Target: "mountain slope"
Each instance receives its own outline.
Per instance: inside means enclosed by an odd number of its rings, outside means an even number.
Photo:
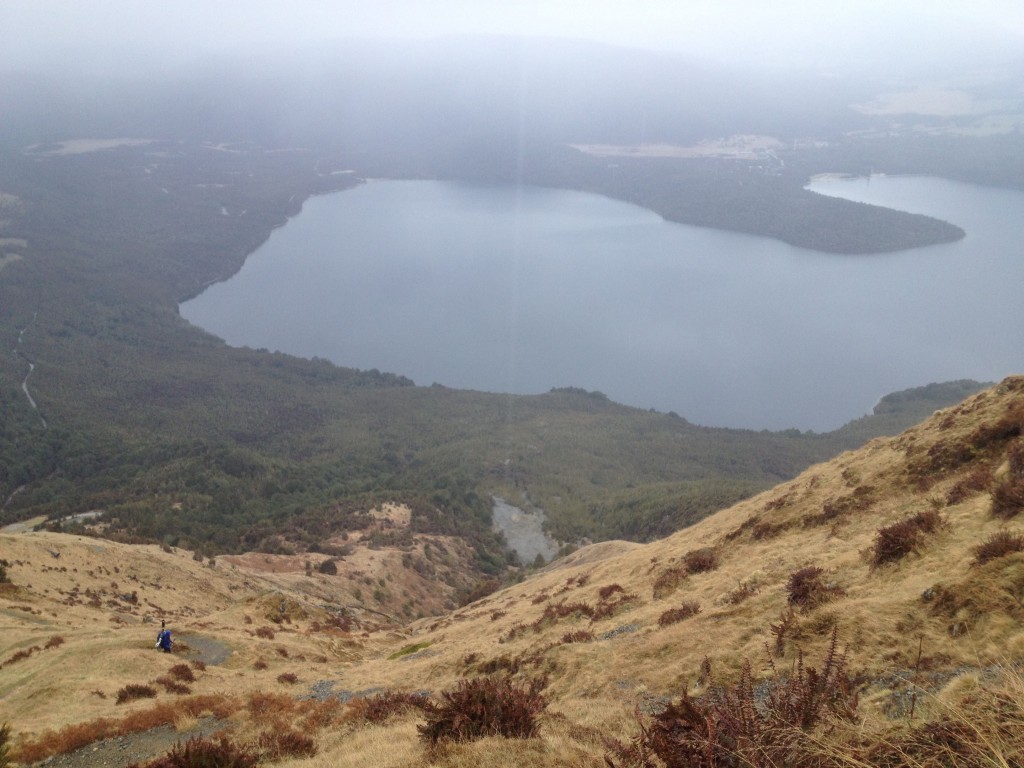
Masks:
[[[1024,552],[1006,551],[980,563],[978,548],[1000,532],[1020,536],[1024,491],[1024,377],[1015,377],[941,412],[895,438],[880,438],[651,545],[611,541],[583,548],[528,579],[442,617],[417,620],[402,630],[331,626],[327,593],[309,593],[304,576],[273,584],[244,565],[205,567],[182,555],[45,534],[10,534],[0,539],[5,553],[19,553],[9,571],[14,585],[3,593],[0,691],[22,755],[45,756],[60,734],[42,734],[45,727],[138,713],[156,712],[150,703],[112,704],[116,687],[153,678],[167,667],[151,648],[154,629],[131,614],[111,628],[114,608],[62,605],[49,548],[73,550],[59,558],[81,574],[110,568],[109,546],[151,591],[155,572],[167,581],[159,596],[177,612],[174,629],[225,644],[235,651],[222,664],[205,668],[194,691],[223,697],[198,703],[248,739],[274,721],[251,704],[256,691],[290,694],[274,700],[279,724],[306,722],[322,753],[305,764],[373,765],[602,765],[607,735],[627,739],[638,733],[632,710],[655,712],[686,689],[694,695],[736,682],[748,660],[759,679],[769,657],[780,670],[789,670],[801,654],[815,664],[825,655],[834,629],[861,697],[856,725],[837,730],[831,750],[903,738],[913,730],[905,717],[914,705],[918,720],[942,722],[942,716],[999,701],[1024,653]],[[329,700],[337,693],[451,690],[459,680],[509,672],[522,681],[545,676],[548,705],[539,737],[522,742],[493,738],[432,753],[418,745],[415,712],[368,727],[351,707],[327,712],[328,703],[286,704],[295,692]],[[1022,715],[1012,698],[987,721],[970,719],[971,728],[1008,727]],[[56,708],[40,703],[40,690],[75,692],[72,706]],[[157,708],[182,712],[190,698],[159,694]],[[670,621],[690,601],[700,605],[697,615]],[[3,661],[34,645],[39,650],[9,665]],[[47,639],[59,631],[67,642],[46,649]],[[85,693],[94,684],[107,698]],[[297,684],[277,679],[295,673]]]

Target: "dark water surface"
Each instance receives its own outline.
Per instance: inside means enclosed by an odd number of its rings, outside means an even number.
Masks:
[[[1024,257],[1024,194],[924,177],[875,177],[868,179],[819,179],[810,184],[814,191],[937,216],[963,227],[968,237],[956,243],[876,256],[838,256],[800,249],[769,239],[669,223],[645,209],[594,195],[538,188],[491,187],[432,181],[375,181],[349,191],[309,200],[300,214],[251,256],[238,274],[181,306],[182,316],[231,343],[329,359],[341,365],[402,373],[419,383],[511,393],[539,393],[560,385],[601,391],[620,403],[678,413],[693,422],[714,426],[829,430],[869,411],[881,394],[958,377],[992,381],[1024,369]]]

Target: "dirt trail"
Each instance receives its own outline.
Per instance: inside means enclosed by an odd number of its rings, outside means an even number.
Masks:
[[[186,731],[179,731],[170,725],[162,726],[146,731],[96,742],[69,753],[51,757],[36,764],[53,768],[125,768],[131,765],[144,762],[167,752],[176,744],[197,736],[210,736],[225,725],[214,717],[202,718],[194,728]]]

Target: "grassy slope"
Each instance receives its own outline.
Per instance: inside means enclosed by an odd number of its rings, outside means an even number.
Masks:
[[[110,697],[119,686],[157,676],[165,664],[150,648],[152,628],[121,607],[63,606],[70,580],[104,590],[114,551],[124,574],[137,574],[144,601],[153,599],[157,573],[166,581],[158,596],[179,632],[200,631],[233,647],[235,652],[223,666],[209,668],[194,686],[195,693],[219,692],[231,699],[254,691],[296,693],[296,687],[275,681],[282,670],[298,674],[300,694],[315,680],[334,680],[339,690],[387,689],[440,691],[489,668],[517,667],[519,680],[547,674],[549,706],[539,738],[522,743],[493,739],[428,754],[416,741],[414,715],[371,727],[343,717],[316,734],[323,754],[302,765],[570,765],[602,765],[603,736],[627,737],[637,732],[631,714],[696,686],[702,659],[709,658],[716,683],[735,681],[746,658],[758,673],[774,638],[768,626],[786,614],[789,575],[811,564],[824,569],[826,582],[843,590],[832,601],[794,614],[777,667],[787,669],[801,648],[814,664],[836,627],[861,691],[861,716],[853,733],[844,728],[827,737],[830,750],[847,738],[896,738],[913,687],[907,682],[918,668],[918,720],[936,718],[970,697],[976,706],[1006,681],[992,682],[1024,654],[1020,597],[1024,552],[975,565],[974,549],[997,530],[1022,531],[1018,518],[993,519],[991,491],[1019,465],[1024,425],[1024,378],[1013,378],[936,415],[897,437],[878,439],[660,541],[645,545],[613,541],[585,547],[525,581],[447,615],[362,634],[321,627],[323,596],[303,587],[336,577],[277,577],[219,563],[212,571],[181,554],[42,533],[3,536],[16,589],[3,592],[0,661],[59,632],[67,642],[0,669],[0,690],[16,732],[29,741],[47,727],[151,709],[147,702],[115,707]],[[946,523],[901,560],[876,567],[870,562],[878,530],[902,518],[938,509]],[[602,588],[616,586],[634,598],[593,622],[581,611],[538,624],[547,607],[569,602],[598,607]],[[713,548],[718,568],[676,580],[665,578],[692,550]],[[295,619],[271,642],[250,634],[273,616],[284,596]],[[694,599],[703,608],[698,616],[663,627],[658,620],[668,610]],[[249,734],[270,722],[250,708],[232,716],[236,727]],[[993,733],[1000,718],[1020,717],[1019,708],[1006,705],[975,726]],[[59,689],[77,703],[55,708],[36,693]],[[965,479],[988,472],[992,478],[964,494],[950,493]],[[282,700],[275,705],[282,723],[302,717]],[[593,632],[592,641],[564,644],[567,631]],[[752,588],[746,600],[733,599],[739,584]],[[78,569],[74,576],[53,572],[58,564]],[[253,670],[257,658],[270,662],[267,670]],[[61,560],[52,560],[46,549],[61,550]],[[87,693],[94,686],[108,698]]]

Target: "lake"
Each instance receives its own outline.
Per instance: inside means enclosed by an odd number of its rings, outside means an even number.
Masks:
[[[435,181],[373,181],[351,190],[308,200],[300,213],[248,258],[240,272],[181,306],[182,316],[233,344],[329,359],[340,365],[403,374],[424,385],[527,394],[569,385],[600,391],[619,403],[677,413],[698,425],[827,431],[870,411],[881,395],[905,388],[960,378],[994,380],[1024,370],[1023,278],[1024,193],[922,177],[874,177],[868,179],[820,178],[809,184],[813,191],[936,216],[963,227],[968,236],[959,242],[884,255],[840,256],[796,248],[770,239],[671,223],[642,208],[594,195],[533,187],[481,186]]]

